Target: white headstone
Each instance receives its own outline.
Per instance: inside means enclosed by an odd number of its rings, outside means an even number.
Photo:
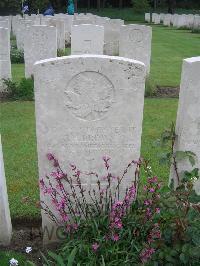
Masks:
[[[124,21],[119,19],[112,19],[107,21],[106,21],[104,25],[104,43],[105,41],[104,48],[104,54],[114,56],[119,55],[119,48],[120,30],[121,26],[124,25]]]
[[[103,26],[91,25],[87,25],[83,24],[81,25],[76,25],[72,26],[71,43],[71,54],[97,54],[101,55],[103,54],[104,42],[104,28]]]
[[[102,165],[102,157],[106,155],[112,158],[112,167],[110,171],[116,176],[120,176],[130,161],[139,159],[140,155],[145,81],[145,69],[143,63],[133,60],[124,58],[101,55],[84,55],[80,56],[70,56],[37,62],[35,66],[35,93],[37,138],[39,173],[40,177],[44,177],[52,169],[46,158],[46,153],[53,153],[58,159],[64,171],[68,171],[70,162],[76,165],[83,171],[90,172],[98,172],[100,176],[105,174]],[[92,180],[85,175],[82,180],[83,186],[87,189],[92,188],[96,189],[96,180]],[[131,184],[132,174],[129,173],[123,182],[120,190],[123,196],[127,186]],[[48,216],[42,212],[43,224],[43,229],[46,225],[51,230],[53,225]],[[41,194],[41,200],[46,202],[51,207],[51,202]],[[48,242],[46,234],[43,241]]]
[[[151,51],[152,29],[151,27],[142,25],[130,24],[125,26],[121,26],[120,36],[119,51],[119,56],[133,59],[138,60],[144,63],[145,64],[147,73],[151,72],[150,71]]]
[[[24,42],[27,37],[27,27],[32,25],[33,22],[30,20],[19,19],[18,22],[18,24],[16,34],[17,48],[20,50],[24,50]]]
[[[156,13],[152,13],[152,23],[156,22],[155,21],[155,17],[157,14]]]
[[[160,21],[163,22],[165,14],[163,13],[161,13],[160,16]]]
[[[165,14],[163,21],[163,25],[168,26],[172,25],[171,24],[172,15],[170,14]]]
[[[195,30],[199,30],[200,32],[200,15],[196,15],[194,16],[194,20],[193,29]]]
[[[4,28],[8,28],[9,30],[9,21],[7,20],[2,21],[4,20],[0,20],[0,27]]]
[[[32,74],[33,76],[33,67],[35,62],[40,60],[52,58],[57,57],[57,39],[56,28],[51,26],[40,25],[32,26],[28,28],[27,33],[27,38],[25,39],[24,48],[25,70],[25,76],[26,78],[31,77]]]
[[[5,91],[5,87],[3,83],[2,79],[10,79],[11,77],[11,70],[10,51],[10,34],[9,29],[0,27],[0,92],[1,92]]]
[[[155,14],[154,21],[155,24],[160,24],[160,14]]]
[[[48,25],[50,26],[52,26],[56,27],[57,31],[57,45],[58,49],[62,49],[61,50],[65,49],[65,23],[63,19],[50,19]]]
[[[9,204],[8,199],[6,182],[4,166],[3,158],[3,154],[1,140],[1,134],[0,137],[0,246],[6,246],[10,244],[12,233],[12,228],[10,215]]]
[[[192,29],[194,24],[194,15],[192,14],[188,14],[187,17],[187,27],[188,29]]]
[[[89,18],[85,19],[77,19],[73,21],[73,25],[89,24],[93,24],[93,20]]]
[[[181,84],[179,99],[179,103],[177,116],[176,127],[176,133],[177,137],[175,143],[175,151],[191,151],[196,154],[197,158],[195,167],[200,169],[200,77],[200,57],[195,57],[193,58],[188,58],[183,61]],[[178,170],[179,176],[182,171],[187,171],[191,170],[191,166],[187,160],[178,161]],[[173,167],[172,167],[170,179],[174,179],[174,182],[177,187],[177,178]],[[195,187],[199,195],[200,193],[200,180],[198,180]]]
[[[150,13],[145,13],[145,22],[146,22],[150,23],[151,19],[150,20],[151,16]]]

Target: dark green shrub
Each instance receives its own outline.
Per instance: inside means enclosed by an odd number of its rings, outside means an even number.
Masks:
[[[8,93],[8,98],[14,100],[33,100],[34,98],[34,86],[33,79],[30,78],[28,79],[23,78],[20,82],[19,84],[10,80],[4,80],[4,84],[6,85]]]
[[[11,63],[17,64],[24,63],[24,54],[22,50],[19,50],[12,46],[11,49]]]
[[[145,88],[145,97],[152,97],[156,96],[156,85],[149,77],[146,79]]]
[[[147,11],[150,9],[149,1],[147,0],[132,0],[133,7],[134,11],[138,12],[142,12]]]
[[[71,54],[71,49],[69,48],[65,48],[67,49],[62,50],[64,49],[58,49],[57,52],[57,56],[60,57],[67,56]]]

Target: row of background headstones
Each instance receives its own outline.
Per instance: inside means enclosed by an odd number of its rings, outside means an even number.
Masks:
[[[160,24],[162,24],[166,26],[171,26],[178,28],[184,28],[191,29],[200,30],[200,15],[187,14],[178,15],[180,14],[168,14],[160,13],[162,14],[152,13],[145,13],[145,21],[149,23]]]
[[[81,14],[74,16],[70,16],[63,14],[57,14],[55,18],[38,15],[25,16],[25,19],[18,16],[12,17],[12,30],[14,35],[16,35],[17,45],[18,49],[24,50],[25,64],[25,76],[30,77],[33,73],[33,63],[39,60],[54,57],[56,57],[57,49],[64,49],[66,45],[70,44],[71,40],[70,36],[72,35],[72,43],[71,48],[72,54],[83,54],[85,53],[96,54],[117,55],[138,60],[144,62],[147,67],[147,73],[150,72],[151,46],[152,32],[151,28],[143,25],[124,25],[124,21],[117,19],[112,19],[95,16],[91,14],[85,15]],[[32,27],[32,25],[42,25],[55,26],[57,33],[54,28],[36,27]],[[57,46],[55,43],[55,35],[57,35]],[[80,25],[83,23],[89,25]]]

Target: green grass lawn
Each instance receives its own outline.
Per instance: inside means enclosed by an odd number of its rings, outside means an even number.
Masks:
[[[0,265],[2,266],[6,266],[10,265],[9,262],[12,258],[16,259],[19,263],[20,266],[24,265],[26,259],[25,255],[20,254],[15,252],[10,251],[6,251],[4,252],[0,251]]]
[[[22,216],[35,217],[39,215],[39,211],[33,203],[22,204],[23,198],[28,196],[31,202],[36,202],[39,198],[37,164],[35,127],[34,108],[34,102],[6,102],[1,104],[1,130],[6,174],[11,212],[12,217],[18,217]],[[158,138],[160,134],[168,125],[171,121],[175,121],[177,106],[177,99],[145,99],[144,119],[142,143],[142,154],[146,159],[150,159],[152,168],[159,177],[167,183],[168,177],[168,167],[158,165],[158,155],[161,149],[153,147],[153,142]]]
[[[182,64],[182,60],[185,58],[191,57],[199,55],[200,51],[200,34],[194,34],[187,30],[178,30],[171,28],[159,26],[152,25],[153,30],[152,51],[150,81],[151,86],[155,88],[157,85],[162,86],[170,86],[175,87],[179,86],[180,82]],[[15,64],[12,66],[13,80],[18,82],[24,75],[24,64]],[[67,50],[67,54],[71,53],[70,52],[69,47]],[[129,23],[134,23],[133,21]]]

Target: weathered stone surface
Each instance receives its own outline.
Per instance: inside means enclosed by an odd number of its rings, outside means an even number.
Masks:
[[[155,21],[155,17],[157,14],[156,13],[152,13],[152,23],[156,22]]]
[[[19,19],[18,22],[16,34],[17,48],[20,50],[24,50],[24,44],[25,40],[27,37],[27,27],[32,25],[32,21],[30,20]]]
[[[163,13],[161,13],[160,16],[160,21],[163,22],[165,14]]]
[[[156,24],[160,24],[160,14],[155,14],[154,17],[154,23]]]
[[[36,61],[57,57],[57,42],[56,27],[41,25],[39,26],[35,25],[37,26],[32,26],[28,28],[27,32],[27,36],[25,40],[24,47],[25,70],[25,74],[26,78],[31,77],[32,74],[33,76],[33,66]]]
[[[194,20],[193,29],[196,30],[200,30],[200,15],[196,15],[194,16]]]
[[[71,15],[66,15],[64,19],[65,23],[65,41],[66,45],[69,45],[71,42],[71,28],[73,24],[73,19],[75,18]]]
[[[83,24],[81,25],[76,25],[72,26],[71,45],[71,54],[97,54],[101,55],[103,54],[104,42],[104,28],[103,26],[91,25],[87,25]]]
[[[9,204],[8,199],[6,182],[4,166],[3,158],[3,154],[1,140],[1,134],[0,137],[0,246],[6,246],[10,244],[12,233],[12,228],[10,215]]]
[[[171,24],[172,16],[171,14],[165,14],[163,21],[163,25],[168,26],[172,25]]]
[[[0,20],[0,27],[4,28],[8,28],[9,30],[9,21],[7,20]]]
[[[110,18],[104,17],[95,16],[95,23],[93,24],[98,25],[104,26],[109,20],[110,22]]]
[[[112,158],[112,168],[109,170],[116,176],[120,176],[129,162],[140,157],[140,151],[142,127],[144,94],[145,80],[145,68],[143,63],[129,59],[117,57],[90,55],[83,55],[81,56],[71,56],[41,61],[36,63],[35,68],[35,101],[39,175],[43,177],[52,170],[49,163],[46,158],[46,154],[51,152],[57,157],[64,171],[69,171],[69,164],[72,163],[78,166],[82,171],[91,172],[98,172],[100,176],[105,174],[102,162],[102,157],[106,155]],[[92,188],[97,189],[96,180],[91,179],[87,176],[84,176],[81,181],[86,189]],[[131,182],[133,175],[129,171],[120,188],[123,196],[126,188]],[[47,215],[42,212],[43,222],[43,229],[46,225],[51,232],[52,224]],[[41,193],[41,200],[43,200],[51,207],[52,205]],[[48,242],[46,234],[43,241]]]
[[[104,54],[113,56],[119,55],[119,48],[120,30],[121,26],[124,25],[124,21],[119,19],[112,19],[110,20],[106,20],[104,26],[104,43],[105,41],[104,48]]]
[[[56,27],[57,31],[57,45],[58,49],[62,49],[61,50],[65,49],[65,24],[64,20],[60,19],[49,19],[48,24],[49,26],[53,26]]]
[[[146,22],[150,23],[151,21],[151,17],[150,13],[145,13],[145,22]]]
[[[89,24],[93,24],[93,20],[89,18],[86,18],[82,19],[76,19],[73,21],[73,25]]]
[[[11,77],[11,70],[10,51],[10,34],[9,29],[0,27],[0,92],[1,92],[5,91],[5,87],[3,83],[2,79],[10,79]]]
[[[138,60],[144,63],[145,64],[147,73],[151,72],[150,71],[151,51],[152,29],[151,27],[142,25],[130,24],[125,26],[121,26],[120,36],[119,51],[119,56],[133,59]]]
[[[188,58],[183,61],[181,84],[179,99],[179,103],[177,116],[176,127],[176,132],[177,136],[175,144],[175,151],[191,151],[196,154],[196,167],[200,169],[200,77],[200,57],[196,57],[192,58]],[[183,170],[191,170],[191,166],[187,160],[182,160],[178,162],[178,170],[179,176]],[[177,185],[177,178],[174,170],[172,167],[170,179],[174,178],[175,185]],[[200,194],[200,181],[198,181],[195,186],[197,192]]]

